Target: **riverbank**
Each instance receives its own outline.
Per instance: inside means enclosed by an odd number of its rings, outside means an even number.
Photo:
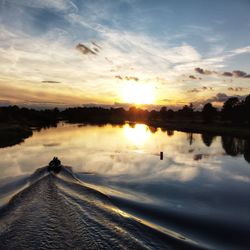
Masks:
[[[174,130],[183,132],[194,133],[206,133],[214,135],[223,135],[239,137],[247,138],[250,137],[250,128],[245,126],[243,127],[234,126],[230,124],[214,123],[208,124],[196,122],[186,121],[173,121],[169,122],[157,121],[150,121],[145,123],[149,126],[157,127],[168,130]]]
[[[0,124],[0,148],[5,147],[12,146],[16,144],[18,144],[24,141],[24,139],[28,138],[28,137],[32,136],[32,129],[28,127],[24,126],[21,126],[17,124]]]

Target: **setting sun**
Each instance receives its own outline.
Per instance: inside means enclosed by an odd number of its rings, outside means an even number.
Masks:
[[[140,104],[153,104],[155,100],[154,87],[151,85],[144,84],[138,83],[127,83],[122,90],[122,100],[127,103]]]

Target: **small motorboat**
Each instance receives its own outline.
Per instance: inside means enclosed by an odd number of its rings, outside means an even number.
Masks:
[[[48,166],[48,171],[52,171],[56,173],[59,173],[60,172],[62,167],[61,162],[57,157],[54,157],[50,162]]]

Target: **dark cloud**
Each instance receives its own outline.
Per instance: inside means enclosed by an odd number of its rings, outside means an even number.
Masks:
[[[206,75],[210,75],[217,72],[213,71],[207,70],[205,70],[201,68],[197,67],[196,69],[195,67],[195,71],[200,74]]]
[[[123,77],[119,75],[117,75],[114,77],[120,80],[125,80],[132,81],[130,80],[135,81],[139,81],[139,78],[138,77],[130,76],[125,76]]]
[[[88,47],[83,44],[79,43],[80,44],[76,45],[76,49],[82,53],[83,54],[91,54],[96,55],[97,53]]]
[[[244,96],[238,95],[228,95],[224,93],[217,93],[216,96],[214,96],[208,99],[203,102],[204,103],[212,102],[223,103],[227,100],[232,97],[236,97],[240,99],[238,100],[244,100],[246,96],[245,94]]]
[[[192,79],[196,80],[197,78],[193,75],[189,75],[189,78]]]
[[[223,93],[217,93],[216,96],[212,97],[207,100],[207,102],[225,102],[229,97],[227,94]]]
[[[120,75],[117,75],[114,77],[120,80],[124,80],[123,79]]]
[[[228,90],[231,91],[235,91],[236,92],[241,91],[245,88],[239,87],[229,87]]]
[[[224,72],[222,75],[224,76],[231,77],[234,75],[230,72]]]
[[[189,93],[200,93],[198,92],[213,90],[213,89],[214,88],[210,87],[203,86],[203,87],[198,89],[196,88],[186,91]]]
[[[45,83],[60,83],[62,82],[50,80],[45,80],[40,82]]]
[[[234,70],[233,73],[234,76],[237,77],[244,77],[248,74],[247,73],[239,70]]]
[[[203,85],[202,90],[206,91],[204,90],[208,90],[212,91],[213,89],[213,87],[208,87],[204,86]]]
[[[139,78],[138,77],[130,76],[125,76],[125,79],[128,80],[139,81]]]
[[[102,49],[102,47],[95,42],[93,40],[91,43],[96,47],[100,49]]]
[[[189,90],[188,93],[198,93],[202,90],[200,90],[196,88]]]
[[[228,77],[247,78],[250,78],[250,75],[243,71],[239,70],[235,70],[231,72],[224,72],[222,73],[214,71],[206,70],[198,67],[198,68],[193,69],[196,70],[194,71],[200,74],[207,75],[215,74],[221,76],[219,75],[223,76]]]

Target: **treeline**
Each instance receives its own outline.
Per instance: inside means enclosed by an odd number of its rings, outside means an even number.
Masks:
[[[105,122],[118,123],[128,121],[140,122],[157,121],[161,122],[182,121],[189,121],[206,123],[221,122],[242,125],[246,125],[250,123],[250,94],[244,100],[240,100],[236,97],[230,98],[224,102],[221,110],[219,110],[210,103],[205,104],[202,111],[196,111],[192,104],[185,106],[177,111],[163,107],[158,111],[154,110],[150,111],[135,107],[130,107],[127,111],[122,108],[114,108],[106,109],[99,107],[85,107],[69,108],[61,112],[62,119],[72,122]]]
[[[31,127],[33,126],[36,127],[43,127],[56,125],[60,116],[60,112],[57,108],[53,109],[39,110],[24,108],[19,108],[19,107],[15,105],[16,106],[0,107],[0,123],[14,124],[23,125]]]
[[[63,120],[70,122],[107,123],[124,123],[125,121],[142,122],[159,122],[159,125],[173,121],[179,121],[209,123],[221,122],[235,125],[249,125],[250,121],[250,94],[244,100],[240,100],[236,97],[230,98],[224,102],[221,110],[217,109],[210,103],[205,104],[202,111],[196,111],[192,104],[186,105],[177,111],[163,107],[158,111],[154,110],[150,111],[135,107],[130,107],[127,111],[123,108],[113,108],[107,109],[99,107],[84,107],[68,108],[62,111],[60,111],[56,108],[49,110],[37,110],[25,108],[19,108],[18,106],[0,107],[0,122],[5,122],[23,124],[31,126],[45,126],[56,125],[58,121]]]

